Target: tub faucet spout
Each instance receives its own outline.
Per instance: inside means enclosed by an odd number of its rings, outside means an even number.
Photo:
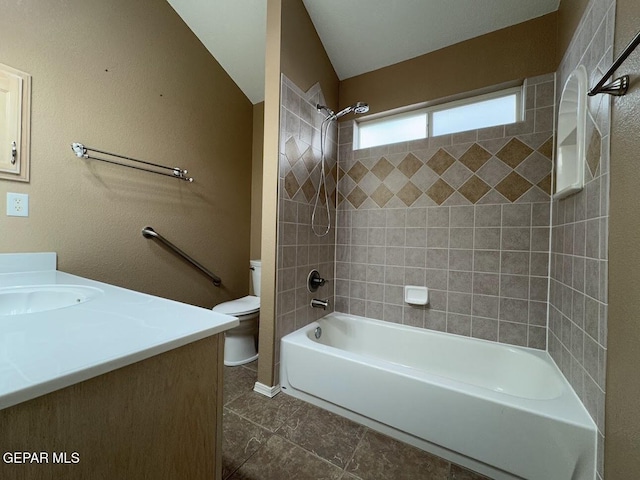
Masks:
[[[324,311],[329,306],[329,302],[328,300],[314,299],[316,298],[312,299],[310,305],[314,308],[322,308]]]

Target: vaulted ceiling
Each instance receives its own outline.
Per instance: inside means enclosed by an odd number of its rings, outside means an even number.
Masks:
[[[559,0],[302,0],[308,12],[338,76],[341,80],[415,57],[481,35],[541,16],[558,9]],[[254,104],[264,100],[265,41],[266,31],[266,0],[167,0],[247,96]]]

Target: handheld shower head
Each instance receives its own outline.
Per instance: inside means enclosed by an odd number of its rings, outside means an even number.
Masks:
[[[337,113],[336,113],[325,105],[315,104],[318,112],[324,111],[328,114],[327,118],[331,121],[336,120],[341,117],[352,112],[356,114],[363,114],[369,111],[369,104],[362,102],[358,102],[354,104],[349,106]]]
[[[369,106],[367,103],[361,102],[357,102],[353,107],[353,109],[354,113],[359,114],[363,114],[368,112],[369,110]]]
[[[368,112],[369,108],[368,104],[363,102],[358,102],[355,104],[347,107],[334,115],[336,119],[342,116],[352,112],[358,114],[362,114]]]

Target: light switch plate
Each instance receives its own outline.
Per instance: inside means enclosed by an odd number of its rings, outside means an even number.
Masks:
[[[10,216],[29,217],[29,198],[28,194],[23,194],[7,192],[7,206],[6,215]]]

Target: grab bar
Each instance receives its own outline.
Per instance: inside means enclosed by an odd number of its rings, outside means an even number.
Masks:
[[[146,238],[155,238],[168,247],[188,262],[197,268],[211,279],[214,285],[219,287],[222,282],[220,278],[184,252],[169,241],[159,234],[151,227],[146,226],[142,230],[142,235]]]
[[[601,93],[605,93],[616,96],[622,96],[626,94],[629,86],[629,74],[618,78],[606,85],[603,84],[611,77],[613,73],[624,61],[640,43],[640,31],[635,36],[622,52],[603,76],[596,86],[588,92],[588,96],[593,96]]]
[[[184,170],[179,167],[169,167],[129,157],[100,150],[90,147],[86,147],[80,143],[72,143],[71,148],[78,158],[92,159],[95,160],[148,172],[179,179],[189,182],[193,182],[193,177],[187,177],[188,170]],[[108,159],[91,156],[88,152],[89,150],[113,157],[114,157],[160,169],[168,170],[172,173],[154,170],[150,168],[127,164]]]

